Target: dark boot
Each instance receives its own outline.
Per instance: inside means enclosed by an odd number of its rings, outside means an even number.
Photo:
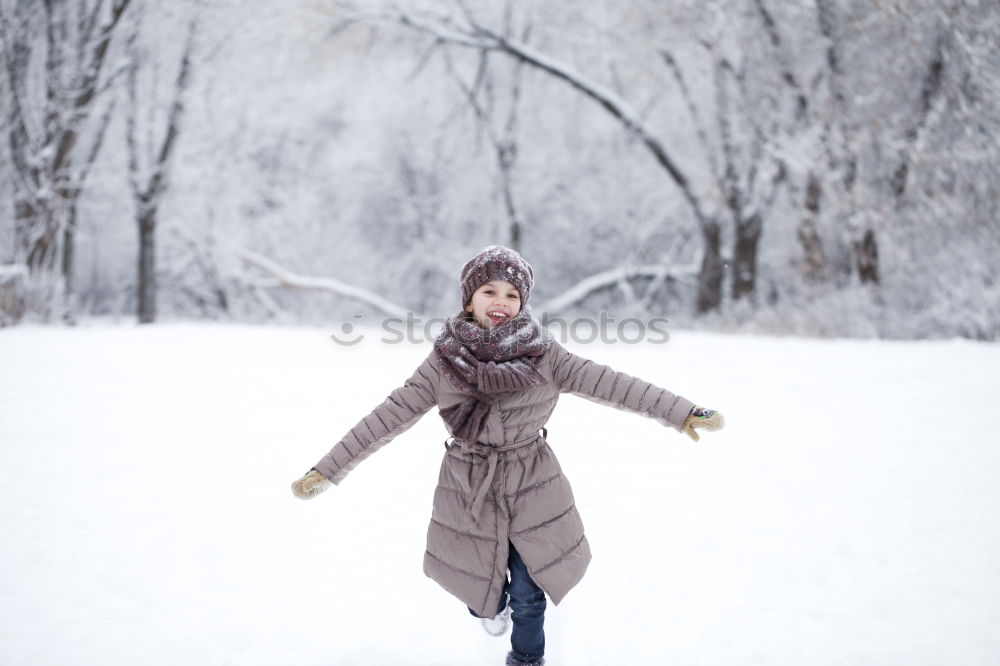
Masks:
[[[544,657],[540,657],[532,661],[526,662],[515,659],[513,652],[509,652],[506,658],[505,666],[544,666],[545,662]]]

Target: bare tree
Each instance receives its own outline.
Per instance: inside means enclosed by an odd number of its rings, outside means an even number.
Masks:
[[[3,126],[9,150],[10,172],[14,182],[16,259],[28,267],[28,308],[50,317],[53,302],[62,302],[64,313],[72,317],[72,282],[77,206],[84,183],[101,147],[112,113],[113,103],[102,104],[117,73],[102,75],[111,44],[131,0],[46,0],[41,3],[29,0],[0,3],[0,28],[2,32],[5,106]]]
[[[714,42],[701,41],[711,60],[714,88],[714,114],[709,117],[713,131],[711,140],[703,118],[708,114],[699,111],[690,91],[682,67],[669,49],[663,49],[660,54],[674,77],[695,127],[713,183],[726,205],[732,224],[732,248],[729,256],[730,268],[730,295],[734,300],[752,296],[756,288],[758,247],[765,217],[775,200],[778,190],[786,175],[786,167],[783,161],[765,148],[776,129],[773,117],[763,114],[765,120],[759,120],[747,86],[746,63],[736,64],[723,54]],[[737,124],[740,128],[739,139],[734,129]],[[738,96],[737,104],[732,101],[733,93]],[[718,152],[712,145],[719,145]]]
[[[144,108],[138,93],[140,70],[145,60],[138,51],[136,44],[140,28],[138,21],[129,41],[130,65],[128,71],[127,89],[128,97],[126,129],[129,177],[139,234],[138,263],[138,318],[140,323],[150,323],[156,320],[156,227],[158,210],[167,186],[170,161],[180,131],[184,106],[183,98],[189,84],[193,46],[195,42],[196,22],[191,20],[171,93],[172,97],[162,130],[154,126],[157,108],[147,108],[149,115],[146,127],[141,127],[140,115]],[[150,136],[158,132],[162,134],[159,140],[140,141],[140,135]]]
[[[805,193],[804,207],[807,211],[798,234],[806,255],[811,277],[825,279],[829,277],[817,223],[825,187],[820,172],[835,174],[829,189],[840,205],[831,202],[830,208],[834,215],[842,215],[846,220],[854,255],[854,263],[862,282],[877,281],[877,243],[875,233],[871,227],[859,229],[857,186],[860,156],[857,151],[858,130],[852,116],[845,70],[841,32],[843,20],[835,3],[816,1],[817,24],[821,35],[826,40],[825,69],[821,74],[833,112],[826,114],[819,140],[822,156],[809,172]],[[757,0],[762,12],[766,14],[761,0]],[[781,48],[780,41],[774,45]]]
[[[519,252],[522,248],[522,237],[525,224],[514,189],[514,179],[519,151],[518,139],[519,117],[523,87],[524,62],[517,60],[513,61],[513,67],[506,81],[502,81],[495,71],[495,63],[491,63],[489,51],[480,51],[476,70],[472,83],[466,83],[447,48],[443,50],[448,72],[460,89],[480,128],[487,138],[493,151],[497,167],[499,193],[507,219],[507,233],[498,236],[506,236],[508,245]],[[527,43],[531,32],[531,20],[527,17],[520,28],[515,27],[514,3],[510,0],[504,4],[503,35],[510,40],[518,30],[520,43]],[[498,94],[497,86],[505,86],[503,92]],[[504,100],[507,106],[505,114],[502,108]]]
[[[596,103],[609,114],[652,155],[657,164],[680,191],[701,231],[703,242],[703,257],[699,274],[697,294],[697,307],[699,312],[705,312],[718,308],[722,301],[723,260],[721,253],[721,212],[710,199],[701,195],[692,180],[680,166],[665,142],[646,126],[636,111],[612,91],[589,79],[567,65],[483,25],[461,4],[463,23],[459,25],[453,17],[423,18],[397,8],[389,17],[408,27],[426,33],[439,42],[481,51],[501,53],[559,80]]]

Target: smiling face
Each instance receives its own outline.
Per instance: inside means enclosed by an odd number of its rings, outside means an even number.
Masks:
[[[471,313],[477,324],[483,328],[488,329],[501,324],[519,313],[521,306],[520,294],[514,285],[508,282],[495,280],[483,284],[474,292],[465,310]]]

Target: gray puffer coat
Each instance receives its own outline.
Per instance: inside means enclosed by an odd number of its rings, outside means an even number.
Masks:
[[[548,381],[545,385],[507,395],[493,406],[479,442],[451,441],[443,458],[427,538],[423,571],[481,616],[491,616],[498,605],[506,575],[509,541],[514,544],[538,585],[557,605],[584,574],[592,557],[570,485],[546,440],[544,428],[562,392],[570,392],[606,405],[641,414],[680,430],[694,403],[637,378],[572,354],[554,340],[537,368]],[[441,374],[438,358],[433,350],[412,376],[351,430],[314,468],[336,485],[359,463],[408,428],[437,403],[441,410],[464,399]]]

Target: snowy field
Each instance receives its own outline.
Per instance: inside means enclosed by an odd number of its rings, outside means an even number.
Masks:
[[[411,373],[430,348],[368,341],[352,348],[333,345],[326,330],[202,325],[115,326],[93,324],[73,330],[24,327],[0,332],[0,663],[12,665],[179,665],[491,666],[501,664],[509,643],[485,635],[462,605],[421,574],[424,537],[445,431],[436,410],[353,472],[345,482],[310,503],[293,499],[288,485]],[[654,422],[565,395],[549,425],[549,438],[574,488],[595,557],[586,577],[546,618],[549,666],[647,665],[694,666],[995,666],[1000,660],[1000,441],[992,414],[1000,397],[1000,346],[963,341],[923,342],[828,341],[739,337],[673,331],[669,345],[567,345],[570,349],[724,411],[730,425],[696,443]]]

